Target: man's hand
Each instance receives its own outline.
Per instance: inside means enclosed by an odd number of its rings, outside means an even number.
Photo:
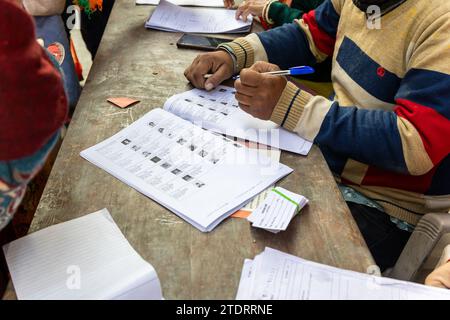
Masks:
[[[224,3],[224,7],[230,9],[234,6],[235,3],[234,0],[225,0],[223,1]]]
[[[278,66],[265,62],[256,62],[251,68],[242,70],[240,74],[240,79],[235,82],[236,97],[242,110],[257,118],[264,120],[270,119],[271,115],[286,85],[287,81],[285,77],[262,74],[260,73],[280,70]]]
[[[242,18],[243,21],[246,22],[248,18],[249,15],[257,16],[261,16],[265,5],[267,2],[267,0],[247,0],[240,4],[236,12],[236,19]]]
[[[425,282],[426,285],[442,288],[450,289],[450,262],[447,262],[433,271],[426,279]]]
[[[197,88],[203,88],[209,91],[216,87],[225,80],[229,78],[233,75],[233,61],[230,55],[226,52],[222,50],[217,50],[219,51],[201,54],[197,56],[189,67],[184,72],[185,77]],[[211,78],[205,79],[205,74],[212,74]]]

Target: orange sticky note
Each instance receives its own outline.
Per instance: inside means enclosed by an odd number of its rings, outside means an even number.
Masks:
[[[126,97],[113,97],[115,98],[111,98],[107,99],[107,101],[121,108],[126,108],[135,104],[139,103],[140,101],[138,100]]]
[[[252,213],[249,211],[243,210],[239,210],[230,216],[233,218],[240,218],[245,219]]]

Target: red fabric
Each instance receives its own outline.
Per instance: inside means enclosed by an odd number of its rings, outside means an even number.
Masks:
[[[437,166],[450,153],[450,139],[446,138],[450,136],[450,121],[434,109],[421,105],[405,99],[396,99],[397,106],[393,110],[398,116],[408,120],[412,124],[418,132],[424,145],[426,151],[435,166],[435,167],[425,174],[420,176],[415,176],[395,173],[371,166],[369,167],[361,184],[368,186],[382,186],[420,193],[424,193],[430,188]],[[342,180],[344,183],[351,182]]]
[[[334,51],[335,43],[336,39],[329,35],[318,26],[316,19],[316,14],[314,9],[308,13],[304,14],[303,17],[304,22],[308,25],[310,31],[313,38],[314,43],[320,51],[328,56],[332,56]]]
[[[289,6],[290,8],[292,4],[292,0],[280,0],[279,2],[283,3]]]
[[[450,120],[449,120],[432,108],[426,107],[405,99],[397,99],[396,102],[399,105],[393,110],[396,114],[412,123],[420,135],[424,145],[425,149],[433,163],[435,165],[441,162],[450,152]]]
[[[362,185],[369,186],[381,186],[385,187],[398,189],[413,192],[420,193],[424,193],[430,188],[436,169],[435,167],[424,175],[416,176],[394,173],[390,171],[384,170],[373,166],[369,166],[365,176],[362,181]]]
[[[262,26],[265,30],[267,30],[271,29],[271,25],[270,25],[266,22],[262,16],[260,17],[259,18],[260,22]]]
[[[59,73],[55,68],[45,52],[36,41],[33,20],[19,5],[18,1],[8,0],[0,0],[0,152],[0,160],[11,160],[31,155],[40,149],[47,141],[64,123],[67,113],[67,102],[61,77]]]

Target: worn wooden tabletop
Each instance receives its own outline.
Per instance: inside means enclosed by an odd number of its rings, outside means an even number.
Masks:
[[[167,98],[190,88],[182,73],[198,52],[193,50],[177,49],[176,42],[180,34],[146,30],[144,23],[153,7],[147,6],[135,6],[132,0],[117,0],[106,31],[77,108],[48,182],[31,227],[31,232],[93,212],[106,207],[130,243],[142,257],[154,266],[162,283],[163,293],[166,299],[233,299],[236,293],[244,258],[252,258],[267,246],[314,261],[348,269],[364,272],[374,262],[318,148],[314,147],[307,158],[287,153],[282,154],[281,161],[296,170],[279,184],[289,190],[305,195],[311,203],[294,219],[287,230],[276,235],[260,229],[252,228],[246,220],[228,218],[210,233],[202,233],[169,211],[78,156],[81,151],[107,138],[127,126],[153,108],[161,107]],[[142,103],[125,110],[117,109],[105,101],[108,97],[125,96],[141,99]],[[4,298],[10,299],[16,297],[11,284]]]

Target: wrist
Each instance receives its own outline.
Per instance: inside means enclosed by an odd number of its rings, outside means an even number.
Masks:
[[[270,17],[270,9],[271,5],[275,2],[277,2],[277,0],[269,0],[264,6],[262,12],[262,17],[269,25],[273,25],[275,23]]]
[[[229,64],[231,65],[233,75],[237,74],[239,72],[237,69],[237,59],[235,55],[230,48],[224,45],[222,46],[220,46],[216,49],[220,52],[224,52],[226,55],[230,60]]]
[[[251,44],[244,38],[238,38],[233,41],[219,45],[218,48],[226,51],[231,54],[231,56],[235,58],[234,72],[236,74],[240,72],[244,68],[248,68],[252,66],[254,62],[254,50]]]
[[[294,131],[306,105],[312,96],[308,93],[300,89],[293,83],[288,81],[272,113],[270,120],[287,129],[287,130]]]

